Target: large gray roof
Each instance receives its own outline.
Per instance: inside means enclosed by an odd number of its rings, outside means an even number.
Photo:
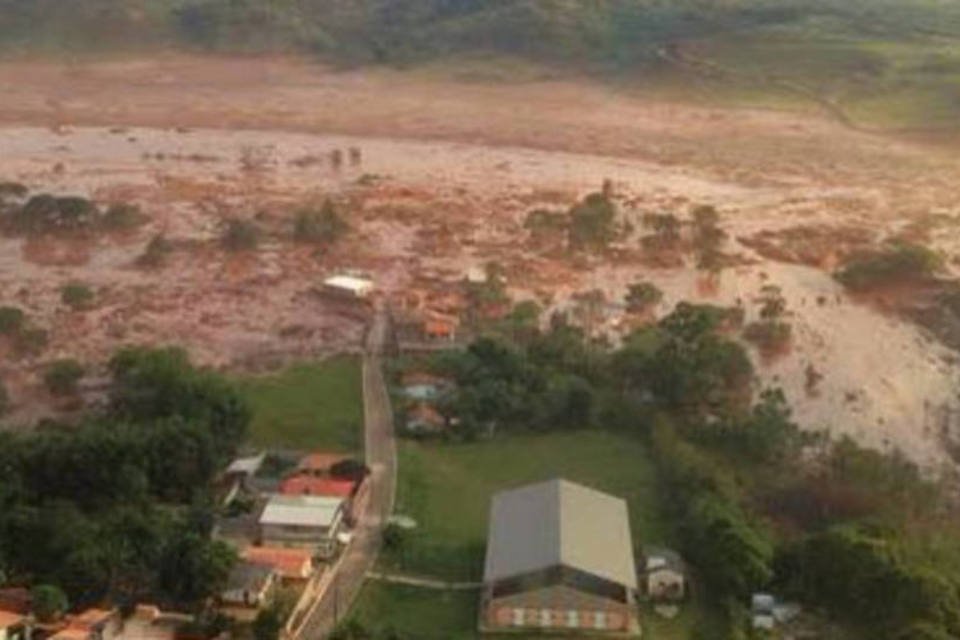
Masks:
[[[569,481],[558,479],[501,492],[492,500],[484,580],[491,582],[561,565],[588,573],[633,589],[638,588],[626,501]]]

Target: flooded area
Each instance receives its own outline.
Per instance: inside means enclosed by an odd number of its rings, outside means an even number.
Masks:
[[[568,307],[577,292],[600,289],[615,310],[630,284],[647,279],[665,292],[656,313],[663,315],[681,299],[744,307],[748,321],[757,314],[756,298],[765,284],[781,287],[793,329],[791,349],[775,358],[755,357],[763,384],[783,386],[803,427],[847,434],[875,447],[898,447],[914,459],[932,467],[948,460],[940,442],[957,404],[958,372],[955,354],[908,321],[849,299],[830,274],[841,246],[833,227],[868,228],[867,243],[903,228],[904,212],[889,205],[910,199],[902,184],[840,186],[810,178],[792,182],[725,180],[714,172],[629,158],[467,143],[249,130],[10,126],[0,130],[0,178],[21,182],[35,192],[85,196],[105,204],[121,202],[139,205],[149,222],[134,231],[69,238],[0,238],[0,300],[23,307],[33,323],[50,331],[50,345],[40,358],[1,359],[4,376],[20,401],[13,416],[23,422],[42,414],[46,401],[38,375],[43,362],[68,355],[101,366],[120,343],[184,344],[199,362],[227,369],[264,369],[286,361],[358,347],[363,319],[314,294],[323,277],[344,268],[367,271],[395,304],[415,294],[428,297],[446,293],[470,271],[492,260],[502,266],[513,298],[539,300],[548,310]],[[735,264],[706,283],[687,255],[671,266],[651,264],[632,237],[628,247],[602,258],[576,259],[535,244],[523,223],[532,208],[563,210],[610,180],[627,219],[639,227],[644,213],[669,211],[686,220],[692,207],[707,204],[717,207]],[[340,204],[351,231],[340,243],[322,250],[292,239],[294,212],[329,198]],[[255,251],[230,252],[218,242],[228,217],[255,221],[264,234]],[[72,312],[59,300],[62,285],[83,281],[97,292],[94,309]],[[165,267],[147,270],[136,265],[148,241],[160,233],[175,247]],[[920,193],[910,206],[918,218],[946,207],[941,193]],[[807,253],[783,245],[782,234],[799,227],[825,229],[796,241]],[[626,330],[611,311],[610,335],[614,340]],[[957,236],[935,230],[933,234],[948,251]],[[811,367],[821,376],[815,390],[808,384]],[[750,241],[762,233],[774,234],[766,245]]]

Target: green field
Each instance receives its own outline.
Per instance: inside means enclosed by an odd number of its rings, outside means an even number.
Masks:
[[[360,361],[354,357],[341,356],[321,362],[296,364],[279,373],[267,376],[245,378],[239,381],[240,389],[254,410],[250,431],[250,441],[254,446],[278,449],[319,449],[353,452],[360,451],[363,417]]]

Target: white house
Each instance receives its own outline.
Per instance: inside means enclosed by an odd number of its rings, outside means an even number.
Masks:
[[[336,537],[343,520],[345,502],[343,498],[323,496],[301,495],[273,495],[259,518],[260,537],[264,546],[315,548],[322,554],[331,554],[335,547]]]
[[[333,296],[344,298],[360,300],[364,300],[369,298],[375,290],[375,286],[372,280],[352,275],[344,275],[340,274],[326,279],[323,284],[323,288],[324,292]]]

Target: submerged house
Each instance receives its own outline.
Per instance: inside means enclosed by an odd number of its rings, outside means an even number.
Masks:
[[[638,585],[626,502],[621,499],[566,480],[556,479],[499,493],[492,500],[482,596],[480,623],[481,631],[494,632],[527,629],[597,633],[640,634],[636,603]]]

